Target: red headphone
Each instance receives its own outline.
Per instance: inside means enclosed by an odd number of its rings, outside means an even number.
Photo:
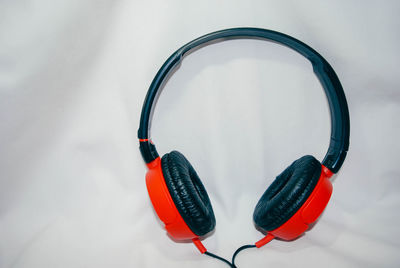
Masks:
[[[234,259],[238,252],[244,248],[255,247],[259,248],[275,238],[286,240],[293,240],[307,230],[311,224],[315,222],[321,214],[329,201],[332,191],[332,185],[329,179],[333,174],[337,173],[344,161],[349,145],[349,135],[350,131],[349,114],[346,99],[338,77],[327,61],[313,49],[300,41],[287,35],[270,30],[255,28],[233,28],[207,34],[188,43],[171,55],[158,72],[153,81],[146,96],[142,110],[138,135],[140,146],[140,150],[149,170],[146,176],[146,183],[151,201],[158,216],[164,224],[169,235],[176,240],[192,240],[200,251],[224,261],[234,268]],[[215,40],[224,40],[234,38],[252,38],[269,40],[282,44],[298,52],[311,61],[314,71],[321,83],[327,96],[330,108],[331,122],[331,138],[328,150],[322,164],[311,155],[304,156],[294,162],[280,174],[264,193],[254,209],[253,219],[255,224],[266,236],[254,244],[241,247],[235,253],[232,259],[232,263],[207,251],[199,239],[213,230],[216,222],[213,210],[207,193],[196,172],[187,159],[178,150],[166,154],[160,159],[154,145],[149,137],[149,128],[153,105],[158,92],[166,77],[180,62],[185,54],[194,49]]]

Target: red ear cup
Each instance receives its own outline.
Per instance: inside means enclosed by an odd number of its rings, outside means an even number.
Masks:
[[[210,232],[215,226],[215,217],[207,194],[201,182],[193,168],[183,155],[175,151],[163,156],[162,160],[159,158],[148,164],[149,170],[146,175],[146,183],[150,198],[157,215],[164,224],[166,229],[170,236],[176,240],[191,240]]]
[[[275,237],[277,237],[286,240],[292,240],[296,238],[306,231],[312,223],[316,221],[322,213],[328,203],[331,196],[333,188],[328,176],[333,174],[326,168],[323,166],[318,183],[309,197],[306,201],[294,215],[286,222],[281,226],[274,230],[267,232]]]
[[[164,224],[165,228],[172,238],[176,240],[187,240],[197,238],[197,237],[189,228],[180,215],[170,195],[163,176],[161,166],[161,159],[158,157],[147,165],[149,169],[146,175],[146,184],[150,199],[155,210],[159,218]]]
[[[317,219],[324,209],[330,198],[332,191],[332,186],[320,163],[313,156],[304,156],[291,164],[285,171],[281,173],[266,191],[256,206],[253,217],[255,224],[270,235],[287,240],[293,240],[307,230],[309,225]]]
[[[203,236],[214,229],[216,222],[211,203],[205,188],[196,172],[184,155],[177,151],[173,151],[164,155],[161,160],[162,170],[167,187],[177,209],[187,225],[197,236]]]

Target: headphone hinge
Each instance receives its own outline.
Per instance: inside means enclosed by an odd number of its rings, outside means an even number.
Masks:
[[[157,158],[159,157],[158,153],[155,146],[152,142],[151,140],[143,140],[145,141],[140,141],[140,147],[139,147],[142,157],[146,163],[147,164],[153,161]]]

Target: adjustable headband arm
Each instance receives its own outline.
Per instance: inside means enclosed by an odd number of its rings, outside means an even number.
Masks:
[[[266,39],[286,46],[296,51],[305,57],[311,62],[314,71],[323,87],[327,97],[330,108],[331,122],[331,134],[330,145],[322,164],[335,173],[339,170],[345,158],[349,143],[349,134],[350,130],[349,121],[349,116],[347,104],[343,89],[337,76],[333,69],[323,57],[310,47],[302,42],[290,36],[274,31],[257,28],[233,28],[211,33],[198,38],[188,43],[179,49],[168,58],[156,75],[151,84],[147,93],[142,110],[138,132],[138,137],[140,141],[140,149],[145,162],[149,163],[159,156],[154,146],[149,139],[149,131],[151,115],[154,102],[158,92],[168,74],[178,66],[185,54],[194,49],[215,40],[246,38]]]

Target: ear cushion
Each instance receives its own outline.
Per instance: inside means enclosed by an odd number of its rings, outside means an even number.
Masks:
[[[209,197],[200,179],[194,169],[186,158],[179,151],[173,151],[164,155],[161,160],[162,170],[166,184],[177,209],[187,225],[196,235],[203,236],[214,229],[216,222],[214,214]]]
[[[312,156],[308,155],[302,157],[294,162],[279,175],[263,194],[256,206],[253,216],[254,223],[266,231],[270,231],[279,227],[292,217],[305,202],[315,187],[319,179],[321,172],[321,163]]]

